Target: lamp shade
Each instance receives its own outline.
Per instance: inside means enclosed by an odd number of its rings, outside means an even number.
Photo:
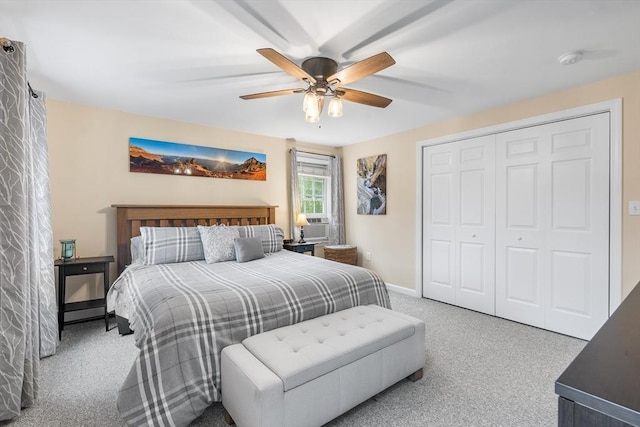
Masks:
[[[296,218],[295,225],[300,227],[304,226],[309,225],[308,221],[305,214],[299,213]]]

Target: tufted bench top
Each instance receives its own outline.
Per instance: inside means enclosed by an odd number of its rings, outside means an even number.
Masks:
[[[415,324],[397,313],[389,314],[388,310],[375,305],[355,307],[249,337],[242,342],[243,346],[282,380],[285,392],[411,336],[415,333]]]

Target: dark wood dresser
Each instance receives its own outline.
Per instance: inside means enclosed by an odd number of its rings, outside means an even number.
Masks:
[[[603,427],[615,427],[640,426],[640,285],[639,283],[625,299],[620,306],[558,379],[555,385],[555,391],[559,395],[558,426]]]

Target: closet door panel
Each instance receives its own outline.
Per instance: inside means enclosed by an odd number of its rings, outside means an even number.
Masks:
[[[549,160],[550,164],[550,208],[548,212],[549,228],[547,234],[549,252],[547,256],[549,272],[546,282],[545,328],[589,340],[608,317],[609,271],[609,113],[604,113],[548,125],[550,144]]]
[[[459,188],[457,192],[459,212],[457,216],[459,220],[456,231],[456,253],[459,278],[456,289],[456,304],[460,306],[489,314],[495,314],[495,205],[494,201],[495,147],[495,136],[486,136],[460,142],[459,151],[458,175]]]
[[[430,147],[423,153],[423,187],[426,193],[423,199],[423,296],[448,303],[455,304],[455,283],[457,276],[455,265],[455,237],[456,219],[454,215],[456,211],[454,191],[457,186],[454,160],[456,155],[453,144],[448,144],[440,146]]]
[[[545,227],[543,214],[545,206],[543,179],[547,169],[540,151],[543,144],[540,132],[533,127],[496,135],[496,315],[521,322],[540,327],[544,326],[544,287],[542,282],[545,274],[543,258],[545,249],[545,243],[542,233]]]

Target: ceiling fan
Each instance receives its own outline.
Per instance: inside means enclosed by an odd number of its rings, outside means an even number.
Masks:
[[[257,52],[286,72],[308,84],[307,88],[286,89],[239,96],[246,100],[286,95],[297,93],[305,93],[303,104],[303,109],[306,113],[305,118],[308,122],[317,122],[323,109],[325,96],[332,96],[328,110],[329,117],[338,117],[342,116],[342,106],[341,99],[366,105],[382,108],[387,107],[393,100],[370,93],[344,87],[343,85],[351,83],[378,72],[394,64],[395,60],[387,53],[383,52],[353,64],[338,71],[338,63],[330,58],[320,57],[312,57],[305,60],[300,67],[284,56],[271,48],[257,49]]]

